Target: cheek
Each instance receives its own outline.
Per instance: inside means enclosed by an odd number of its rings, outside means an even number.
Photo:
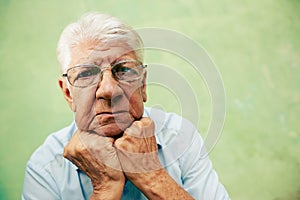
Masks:
[[[130,109],[129,111],[132,116],[136,119],[138,119],[142,116],[144,111],[143,98],[141,91],[141,89],[138,89],[132,94],[130,99],[129,100]]]
[[[126,103],[128,106],[129,113],[136,119],[138,119],[142,116],[144,111],[144,107],[143,102],[144,102],[143,93],[143,83],[141,82],[136,82],[135,84],[121,85],[120,86],[122,89],[126,97]]]
[[[73,93],[73,103],[75,107],[76,112],[81,111],[81,112],[83,111],[90,110],[93,105],[95,100],[95,96],[96,88],[94,87],[89,87],[87,88],[75,89]]]
[[[79,90],[74,90],[74,95],[73,93],[74,98],[73,105],[73,110],[76,111],[75,114],[75,120],[77,124],[78,128],[82,129],[83,130],[87,129],[87,128],[91,122],[94,116],[95,110],[94,112],[95,93],[95,89],[93,88],[87,88]]]

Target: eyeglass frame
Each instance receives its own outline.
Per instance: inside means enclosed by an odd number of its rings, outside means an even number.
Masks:
[[[134,68],[136,68],[141,67],[143,71],[140,76],[136,78],[129,81],[124,81],[120,80],[113,74],[114,79],[118,81],[119,82],[130,82],[135,81],[141,78],[144,73],[144,69],[147,68],[147,64],[144,64],[138,60],[130,59],[128,60],[122,60],[118,62],[112,63],[114,64],[109,64],[108,66],[101,68],[101,66],[94,64],[81,64],[75,65],[75,66],[68,69],[67,69],[66,73],[63,73],[62,76],[63,77],[67,78],[67,80],[71,86],[79,88],[84,88],[89,86],[91,85],[83,86],[77,86],[71,83],[68,76],[68,71],[74,69],[74,68],[83,67],[96,67],[100,69],[100,73],[97,75],[102,76],[104,71],[110,69],[111,71],[114,67],[115,66],[123,62],[133,62],[140,63],[140,65]],[[98,84],[96,83],[98,82],[91,84],[92,85]],[[101,81],[101,78],[98,80]]]

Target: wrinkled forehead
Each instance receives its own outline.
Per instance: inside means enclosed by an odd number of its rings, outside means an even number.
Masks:
[[[79,64],[93,64],[100,65],[109,64],[120,59],[137,59],[135,53],[136,49],[134,49],[128,45],[126,41],[121,39],[115,39],[117,40],[112,40],[104,42],[95,41],[87,40],[82,42],[77,45],[72,47],[71,52],[71,60],[69,68]]]

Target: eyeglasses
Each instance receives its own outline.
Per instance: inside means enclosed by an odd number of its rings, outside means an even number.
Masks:
[[[100,82],[103,72],[107,69],[111,69],[113,76],[117,81],[122,82],[132,82],[138,80],[142,77],[144,70],[148,65],[143,65],[140,61],[134,60],[122,60],[111,65],[111,67],[106,67],[101,69],[98,65],[90,64],[80,64],[68,69],[66,73],[61,76],[66,77],[68,81],[72,86],[82,88],[96,84]]]

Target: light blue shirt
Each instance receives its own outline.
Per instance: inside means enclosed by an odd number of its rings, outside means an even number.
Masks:
[[[145,108],[144,116],[149,117],[155,122],[155,132],[157,143],[159,148],[158,152],[159,158],[161,163],[172,178],[190,194],[196,199],[203,200],[212,200],[229,199],[228,195],[225,189],[218,179],[217,173],[213,170],[211,162],[208,157],[203,157],[200,151],[203,145],[203,141],[196,129],[190,122],[173,113],[166,113],[157,109]],[[62,199],[78,200],[89,199],[93,190],[91,181],[87,175],[86,175],[72,163],[63,157],[63,150],[77,128],[74,121],[71,125],[63,129],[48,136],[44,143],[33,153],[27,164],[25,175],[22,195],[22,199],[31,200],[39,200],[43,199],[47,200]],[[127,181],[124,188],[122,198],[130,200],[147,199],[130,181]]]

